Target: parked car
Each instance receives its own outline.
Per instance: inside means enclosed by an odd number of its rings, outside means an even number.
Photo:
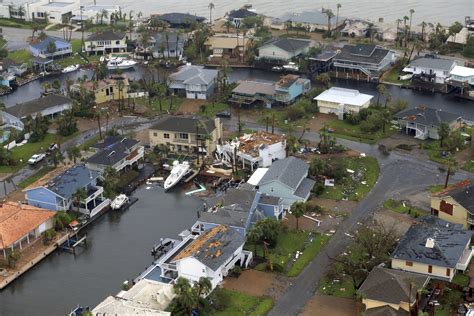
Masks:
[[[47,156],[43,153],[39,154],[35,154],[28,160],[28,164],[33,165],[37,164],[38,163],[44,159]]]
[[[47,150],[46,153],[47,154],[49,155],[50,154],[55,150],[59,149],[59,145],[57,143],[54,143],[50,144],[50,145]]]
[[[222,112],[217,112],[216,115],[216,117],[223,118],[231,118],[231,112],[229,111],[220,111]]]

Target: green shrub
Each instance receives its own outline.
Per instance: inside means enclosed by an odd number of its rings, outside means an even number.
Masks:
[[[320,183],[316,183],[312,189],[311,191],[314,195],[319,196],[325,191],[325,187],[324,184]]]
[[[298,107],[294,107],[293,105],[293,107],[289,107],[286,111],[286,118],[290,121],[295,121],[304,117],[305,113],[303,109]]]

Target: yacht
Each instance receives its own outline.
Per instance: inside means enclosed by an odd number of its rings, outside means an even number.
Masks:
[[[183,163],[179,163],[179,161],[174,161],[173,163],[173,167],[170,174],[167,178],[164,183],[164,189],[167,190],[173,187],[174,186],[189,172],[190,168],[189,162],[185,161]]]
[[[62,71],[62,73],[68,73],[73,72],[79,69],[80,65],[78,64],[74,65],[72,65],[65,67]]]
[[[111,70],[121,69],[122,70],[132,68],[138,63],[136,61],[119,58],[113,58],[108,61],[107,66],[108,69]]]
[[[128,203],[129,199],[125,194],[120,194],[113,200],[111,204],[111,208],[114,210],[118,210],[119,209],[124,205],[127,203]]]

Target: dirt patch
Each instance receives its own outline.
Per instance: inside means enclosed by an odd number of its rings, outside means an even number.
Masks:
[[[374,213],[374,219],[383,226],[388,229],[393,227],[397,232],[400,236],[405,234],[412,224],[416,222],[416,220],[410,216],[406,214],[402,214],[386,209],[382,209]]]
[[[198,113],[200,109],[200,106],[203,105],[209,104],[210,103],[205,100],[185,99],[183,99],[182,103],[179,108],[177,112],[180,114],[186,115],[190,115]]]
[[[289,283],[287,278],[281,275],[253,270],[251,269],[243,271],[241,275],[237,278],[228,277],[224,279],[223,286],[224,288],[240,292],[254,296],[268,296],[274,299],[278,299],[287,287]]]
[[[320,205],[322,208],[331,213],[332,212],[336,214],[342,213],[343,214],[350,214],[357,205],[357,201],[348,201],[327,199],[317,198],[312,198],[309,202],[314,203]]]
[[[312,119],[308,121],[307,126],[313,132],[319,132],[324,126],[327,122],[337,119],[338,118],[334,115],[317,113]]]
[[[456,154],[456,159],[458,162],[460,166],[462,166],[467,162],[469,162],[474,160],[474,146],[470,146],[470,147]]]
[[[317,294],[310,299],[304,308],[303,312],[298,315],[303,316],[324,315],[339,316],[348,316],[357,315],[357,304],[355,299],[343,298],[318,294]]]

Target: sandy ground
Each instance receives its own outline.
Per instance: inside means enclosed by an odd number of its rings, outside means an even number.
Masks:
[[[416,222],[416,220],[410,216],[406,214],[402,214],[391,211],[392,210],[383,209],[378,211],[374,214],[374,219],[383,226],[388,229],[394,228],[400,236],[405,234],[412,224]]]
[[[183,100],[183,101],[178,110],[177,109],[177,114],[182,115],[189,115],[198,113],[201,105],[205,105],[209,104],[209,102],[205,100],[184,99]]]
[[[474,145],[471,145],[470,147],[462,151],[456,155],[456,159],[461,167],[462,166],[467,162],[470,161],[474,161]]]
[[[286,277],[273,273],[268,273],[251,269],[243,271],[239,278],[228,277],[224,279],[223,287],[227,289],[237,291],[254,296],[268,296],[273,299],[277,299],[281,295],[288,285],[289,281]]]
[[[335,115],[324,114],[318,113],[319,114],[315,114],[314,118],[313,118],[308,122],[307,127],[313,132],[319,132],[324,126],[328,121],[331,121],[337,118]]]
[[[308,302],[304,308],[303,312],[298,315],[303,316],[326,315],[337,316],[348,316],[357,315],[357,308],[355,299],[343,298],[338,298],[338,297],[316,294]]]

